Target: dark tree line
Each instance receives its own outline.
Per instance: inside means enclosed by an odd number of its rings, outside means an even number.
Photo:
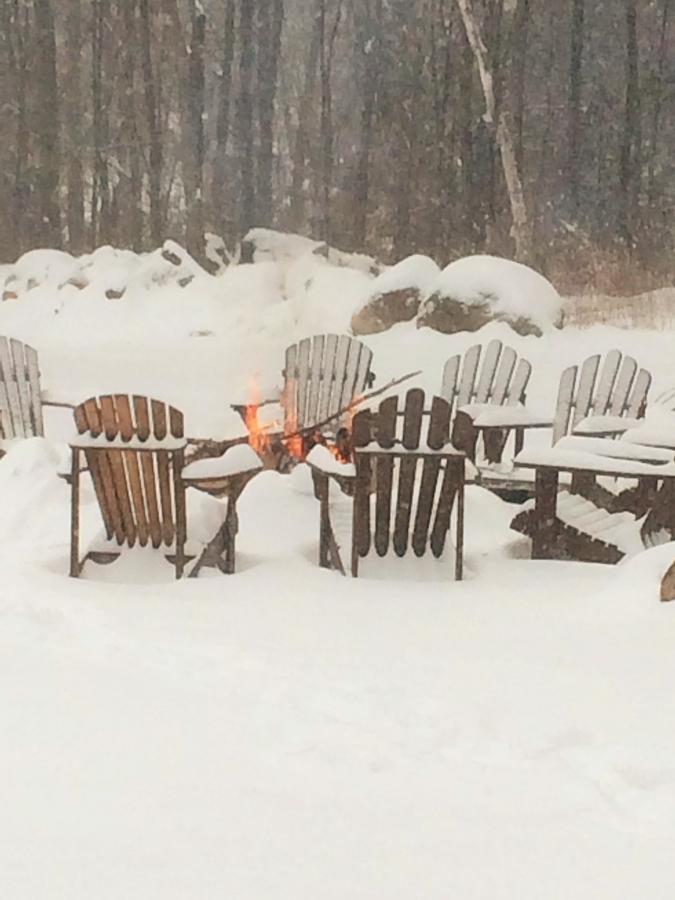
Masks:
[[[104,242],[143,250],[174,236],[202,259],[205,232],[220,234],[230,248],[253,225],[300,231],[346,249],[370,252],[387,261],[421,251],[443,262],[463,253],[482,251],[531,257],[542,269],[588,283],[604,265],[619,279],[633,269],[672,278],[675,199],[675,0],[401,0],[0,0],[0,99],[3,126],[0,147],[0,259],[9,260],[36,246],[62,247],[78,254]],[[518,216],[525,217],[528,230],[517,232]]]

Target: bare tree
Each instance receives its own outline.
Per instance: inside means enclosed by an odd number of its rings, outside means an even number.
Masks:
[[[53,12],[49,0],[35,0],[34,6],[36,37],[36,60],[40,89],[36,96],[37,102],[36,128],[38,165],[36,172],[36,192],[38,204],[37,225],[39,242],[47,246],[60,247],[62,242],[60,211],[58,192],[60,172],[59,121],[59,95],[57,74],[55,30]]]
[[[518,168],[509,114],[503,107],[496,122],[496,106],[492,75],[487,63],[487,53],[473,9],[471,0],[456,0],[461,14],[467,37],[477,65],[485,102],[485,121],[494,131],[495,139],[501,155],[502,167],[509,197],[512,217],[512,234],[514,239],[516,258],[522,261],[530,259],[532,254],[532,238],[522,184]]]

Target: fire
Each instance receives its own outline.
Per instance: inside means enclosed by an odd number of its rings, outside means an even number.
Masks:
[[[352,420],[357,410],[355,400],[343,418],[343,423],[337,431],[334,441],[328,442],[318,429],[315,433],[306,432],[298,433],[299,429],[296,416],[288,414],[283,429],[283,435],[281,424],[277,421],[261,423],[259,412],[261,406],[259,385],[254,378],[249,385],[249,401],[243,411],[243,415],[248,433],[250,446],[262,457],[275,455],[282,446],[289,458],[298,461],[303,460],[310,449],[317,443],[324,444],[339,462],[351,462],[351,430]]]
[[[250,446],[259,454],[264,456],[271,449],[271,434],[280,429],[277,421],[261,424],[259,418],[259,411],[261,402],[259,385],[256,380],[252,379],[249,386],[249,400],[244,411],[244,420],[248,433]]]

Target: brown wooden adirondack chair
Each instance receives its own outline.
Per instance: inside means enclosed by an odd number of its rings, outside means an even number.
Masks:
[[[0,435],[4,440],[44,436],[43,405],[64,406],[69,405],[44,400],[42,394],[37,353],[35,349],[15,339],[0,336]]]
[[[592,438],[616,436],[629,428],[645,415],[648,392],[652,378],[647,370],[639,369],[635,360],[614,349],[602,361],[600,355],[589,357],[581,366],[575,365],[565,369],[560,379],[553,430],[553,446],[565,439],[565,447],[593,453]],[[655,479],[642,479],[636,488],[614,494],[598,484],[591,465],[587,470],[573,472],[569,488],[559,492],[555,544],[548,552],[554,557],[615,563],[624,556],[624,550],[609,540],[610,531],[621,526],[628,513],[642,517],[650,507],[656,488]],[[532,538],[539,527],[534,508],[527,508],[514,518],[511,528]],[[537,453],[528,452],[529,465],[536,465]],[[545,472],[541,478],[542,486],[545,481]]]
[[[393,396],[381,402],[376,412],[367,409],[357,413],[352,422],[352,434],[355,475],[350,478],[329,468],[324,469],[310,461],[321,506],[320,521],[320,566],[338,568],[344,575],[345,569],[331,520],[329,489],[331,478],[353,493],[351,572],[355,578],[358,574],[360,561],[373,549],[382,558],[392,547],[396,556],[403,557],[410,549],[419,558],[429,551],[437,558],[443,554],[448,533],[453,504],[457,500],[457,522],[455,556],[455,577],[461,580],[463,560],[464,456],[449,443],[451,407],[446,400],[434,396],[429,413],[425,413],[425,395],[421,389],[412,389],[406,393],[403,410],[399,412],[399,397]]]
[[[524,359],[519,360],[515,351],[495,338],[484,348],[481,344],[473,346],[462,356],[458,354],[448,359],[444,368],[440,395],[449,402],[454,412],[452,434],[453,444],[475,462],[478,438],[482,433],[486,460],[490,463],[500,462],[509,433],[515,429],[516,453],[522,448],[524,427],[522,414],[503,412],[498,426],[480,426],[480,416],[487,406],[504,407],[517,407],[525,403],[527,385],[532,371],[531,363]],[[531,419],[526,425],[546,426],[545,421]]]
[[[74,415],[78,435],[71,441],[72,454],[71,488],[72,492],[70,576],[78,577],[87,558],[100,563],[111,562],[120,555],[120,551],[89,552],[82,561],[79,555],[79,500],[80,454],[84,454],[93,483],[108,540],[120,545],[164,547],[167,558],[175,564],[176,578],[181,578],[187,558],[185,554],[186,529],[185,486],[181,476],[186,445],[182,413],[160,401],[140,396],[111,395],[86,400],[75,408]]]
[[[305,339],[288,347],[285,354],[284,383],[281,402],[284,410],[284,433],[288,434],[316,423],[320,432],[334,434],[347,418],[342,411],[354,400],[364,393],[374,377],[371,371],[372,352],[365,344],[351,337],[328,334]]]

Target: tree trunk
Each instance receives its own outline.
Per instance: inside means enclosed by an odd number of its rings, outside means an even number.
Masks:
[[[119,196],[122,215],[118,220],[117,242],[121,245],[128,243],[136,252],[142,250],[143,234],[142,182],[139,141],[135,101],[136,47],[136,0],[121,0],[118,8],[122,18],[124,43],[122,49],[124,63],[122,73],[122,95],[120,101],[121,123],[121,158],[123,162],[123,170],[120,176]]]
[[[37,239],[43,246],[60,248],[62,243],[60,210],[58,195],[60,163],[59,144],[59,95],[56,60],[56,42],[53,13],[49,0],[35,0],[34,6],[36,33],[36,72],[39,88],[36,94],[37,102],[37,158],[36,191],[38,207]]]
[[[526,75],[528,68],[529,27],[531,15],[530,0],[519,0],[515,15],[513,28],[514,34],[513,44],[515,57],[514,66],[515,70],[514,99],[515,112],[514,114],[516,153],[519,169],[522,175],[524,171],[524,123],[526,104]]]
[[[637,18],[635,0],[625,0],[626,22],[626,85],[624,123],[620,155],[620,171],[619,175],[620,197],[620,217],[619,226],[621,235],[629,247],[635,246],[635,225],[634,220],[637,210],[637,196],[639,189],[641,145],[638,44],[637,39]]]
[[[367,218],[369,197],[370,163],[373,141],[374,120],[378,88],[380,48],[379,44],[382,27],[382,18],[383,4],[382,0],[365,0],[364,13],[357,27],[357,39],[362,57],[362,72],[360,129],[355,182],[354,214],[352,226],[353,240],[356,247],[364,249],[367,242]]]
[[[85,226],[83,148],[82,126],[83,114],[81,61],[82,35],[81,0],[68,0],[65,35],[67,60],[68,96],[69,102],[64,105],[64,123],[66,128],[67,164],[66,168],[68,247],[71,253],[77,255],[83,253],[85,246]]]
[[[583,81],[583,73],[582,69],[584,40],[585,0],[572,0],[572,14],[570,39],[569,87],[567,141],[568,148],[567,157],[567,179],[571,204],[571,211],[574,218],[578,217],[581,162],[581,93]]]
[[[241,0],[240,5],[239,32],[240,42],[239,65],[239,93],[237,102],[238,148],[241,195],[239,207],[239,225],[242,236],[256,223],[256,203],[254,179],[254,153],[253,102],[252,87],[255,58],[253,28],[255,0]]]
[[[258,193],[257,200],[257,219],[260,224],[268,227],[273,224],[273,187],[272,183],[274,150],[274,122],[275,102],[284,12],[283,0],[259,0],[259,27],[257,79],[258,83],[258,123],[259,145],[257,176]]]
[[[321,0],[317,0],[314,15],[312,31],[307,53],[304,70],[303,91],[299,102],[297,127],[292,156],[292,173],[289,220],[291,229],[299,231],[305,222],[305,183],[306,167],[309,150],[310,119],[312,111],[315,90],[321,28]]]
[[[503,106],[495,127],[496,107],[492,76],[487,64],[487,54],[474,13],[471,0],[456,0],[461,14],[467,37],[477,65],[486,107],[485,122],[494,132],[495,139],[500,152],[504,176],[509,197],[512,217],[512,234],[515,244],[515,255],[517,260],[526,261],[531,258],[532,248],[532,240],[524,194],[520,177],[512,134],[511,117]]]
[[[342,14],[342,0],[338,0],[335,18],[329,30],[326,0],[320,0],[319,11],[320,34],[319,43],[319,61],[321,92],[320,137],[321,204],[320,233],[321,240],[331,244],[331,198],[333,167],[333,127],[332,104],[332,86],[331,81],[334,46]]]
[[[159,109],[159,92],[157,88],[152,58],[152,42],[153,24],[148,0],[139,0],[141,43],[141,52],[144,92],[145,115],[148,129],[149,143],[148,175],[150,208],[150,231],[151,241],[154,247],[161,246],[163,239],[163,218],[161,188],[163,164],[163,153],[162,134]]]
[[[29,216],[29,200],[30,188],[27,177],[29,146],[29,134],[27,120],[26,88],[27,84],[27,56],[25,46],[26,14],[23,22],[18,6],[6,4],[0,7],[2,14],[1,26],[5,37],[8,56],[8,63],[16,109],[15,116],[16,123],[14,143],[13,180],[10,191],[10,215],[2,235],[4,252],[8,260],[18,257],[27,247],[26,233]]]
[[[105,33],[108,26],[109,14],[109,0],[94,0],[92,38],[92,90],[94,161],[91,210],[91,222],[92,244],[107,243],[111,240],[110,229],[111,212],[110,199],[110,187],[107,155],[109,142],[109,129],[108,112],[103,93],[103,65],[105,42]]]
[[[655,83],[655,94],[652,113],[650,136],[650,150],[648,172],[648,185],[649,207],[653,206],[656,200],[656,182],[655,175],[663,106],[667,88],[666,67],[668,48],[667,36],[671,6],[671,0],[663,0],[663,6],[660,26],[658,59]]]
[[[216,139],[216,153],[213,166],[212,201],[214,213],[214,221],[222,237],[230,237],[229,232],[230,219],[226,209],[227,147],[230,128],[230,120],[232,85],[232,76],[235,42],[235,0],[226,0],[225,17],[221,58],[221,71],[219,81]]]
[[[191,34],[187,65],[183,119],[184,164],[183,183],[185,195],[187,223],[186,228],[186,245],[189,253],[197,259],[202,259],[204,250],[203,193],[204,143],[204,92],[205,88],[204,65],[204,49],[206,30],[206,18],[197,0],[191,0]]]

